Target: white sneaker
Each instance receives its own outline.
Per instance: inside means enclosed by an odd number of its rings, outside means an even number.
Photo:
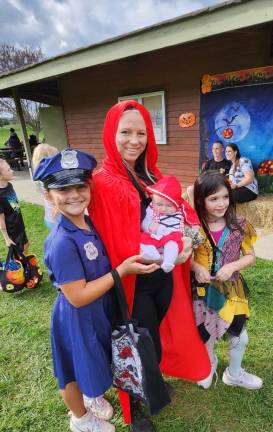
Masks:
[[[166,262],[163,262],[161,266],[162,270],[166,273],[167,273],[171,272],[174,268],[175,267],[174,264]]]
[[[240,374],[236,377],[232,376],[229,371],[229,368],[227,367],[224,372],[222,377],[222,381],[227,385],[232,386],[237,386],[249,389],[259,389],[263,386],[263,382],[262,379],[255,375],[251,374],[247,372],[243,369],[241,367]]]
[[[109,402],[102,396],[94,398],[90,398],[86,396],[83,396],[84,402],[85,407],[90,409],[94,415],[100,419],[105,420],[110,420],[113,416],[113,408]]]
[[[211,371],[208,377],[204,379],[197,382],[197,385],[203,387],[204,389],[208,389],[211,385],[213,380],[214,373],[216,376],[216,382],[217,384],[218,376],[217,372],[218,360],[215,354],[214,359],[214,360],[211,365]]]
[[[115,426],[110,423],[106,421],[102,420],[98,418],[88,409],[86,414],[79,418],[75,417],[72,413],[72,415],[70,419],[70,430],[73,432],[114,432],[115,430]]]

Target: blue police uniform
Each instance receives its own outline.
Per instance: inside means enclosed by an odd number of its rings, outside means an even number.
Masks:
[[[51,340],[54,370],[60,389],[64,389],[69,382],[76,381],[82,393],[89,397],[96,397],[102,395],[112,384],[111,359],[111,296],[109,292],[87,305],[77,308],[73,306],[59,289],[58,295],[54,304],[51,320]],[[45,242],[44,257],[51,281],[58,288],[64,284],[83,279],[87,282],[97,279],[110,271],[110,265],[102,243],[88,217],[86,221],[91,230],[80,229],[64,216],[60,215]],[[52,157],[43,159],[34,174],[34,180],[41,180],[46,188],[57,188],[86,182],[96,162],[92,156],[75,150],[67,149]]]
[[[105,294],[87,306],[77,308],[70,304],[61,291],[60,291],[54,305],[51,320],[51,336],[54,370],[60,388],[64,389],[69,382],[76,381],[82,393],[90,397],[96,397],[103,394],[112,384],[111,361],[111,326],[110,322],[111,306],[110,293]],[[63,284],[83,279],[88,282],[94,280],[110,271],[109,263],[100,239],[88,220],[91,231],[79,229],[62,214],[45,242],[45,263],[49,271],[49,275],[52,282],[56,287]]]

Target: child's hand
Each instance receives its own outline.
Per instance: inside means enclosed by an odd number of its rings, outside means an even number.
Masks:
[[[200,283],[210,283],[211,279],[211,276],[208,270],[204,267],[200,265],[196,266],[196,262],[195,265],[194,271],[196,280]]]
[[[121,277],[131,274],[147,274],[153,272],[158,269],[159,269],[159,265],[155,263],[149,264],[143,264],[139,262],[137,262],[141,259],[141,255],[137,255],[130,257],[122,262],[116,269]]]
[[[230,279],[235,270],[232,262],[228,264],[224,265],[216,274],[215,278],[220,281],[224,282]]]
[[[12,245],[16,245],[16,244],[12,239],[8,237],[8,238],[5,239],[5,243],[7,247],[10,247]]]

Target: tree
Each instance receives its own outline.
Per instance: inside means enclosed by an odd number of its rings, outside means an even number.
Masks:
[[[1,44],[0,47],[0,74],[24,67],[31,64],[39,62],[45,58],[40,48],[34,49],[27,47],[18,48],[13,45]],[[21,100],[22,108],[26,124],[30,126],[35,133],[38,140],[41,127],[39,116],[39,110],[42,104],[27,100]],[[8,113],[17,118],[17,115],[15,105],[13,99],[9,98],[2,98],[0,101],[0,111]]]

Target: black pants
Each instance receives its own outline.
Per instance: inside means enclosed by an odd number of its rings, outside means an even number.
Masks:
[[[246,187],[244,186],[232,190],[232,194],[234,202],[237,203],[242,203],[251,201],[256,199],[258,195]]]
[[[137,277],[132,316],[136,319],[139,326],[144,327],[148,329],[153,340],[159,363],[160,361],[162,352],[159,329],[160,324],[168,310],[171,301],[173,290],[173,284],[172,273],[165,273],[160,269],[155,272],[150,274]]]

